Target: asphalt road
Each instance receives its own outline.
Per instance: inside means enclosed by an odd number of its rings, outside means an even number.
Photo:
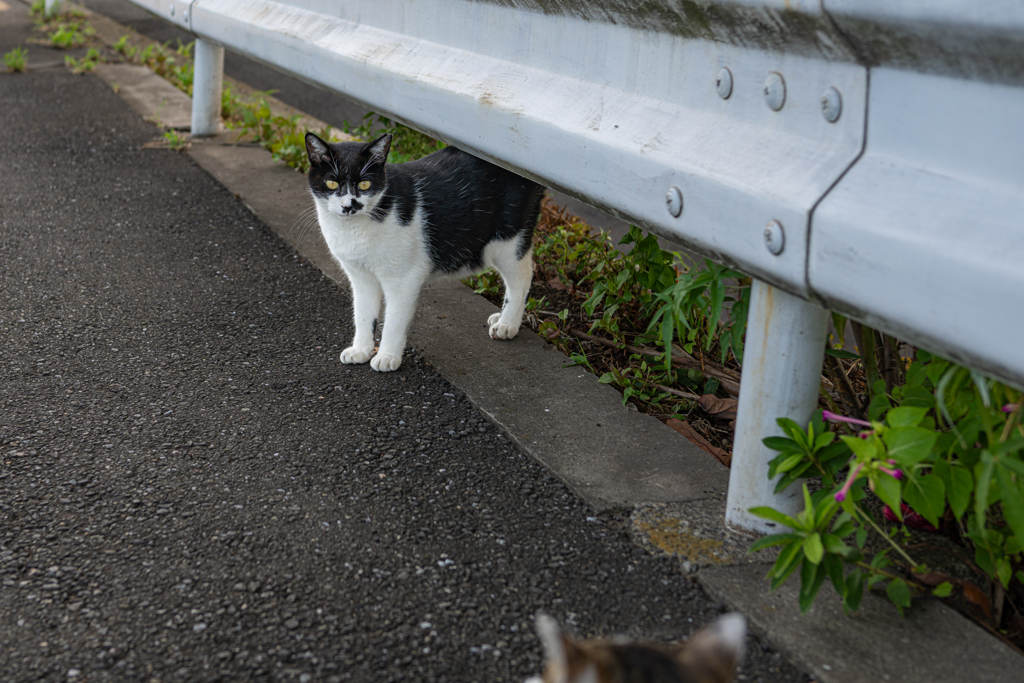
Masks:
[[[142,146],[158,135],[97,79],[56,68],[0,77],[0,466],[0,679],[7,681],[243,680],[408,681],[516,681],[539,670],[540,654],[531,619],[542,608],[583,634],[623,633],[665,640],[685,636],[720,612],[671,559],[649,556],[629,542],[619,517],[596,517],[559,482],[498,435],[459,393],[414,355],[394,374],[341,365],[336,358],[351,336],[349,297],[285,245],[187,156]],[[776,653],[751,637],[743,680],[778,682],[807,680]]]

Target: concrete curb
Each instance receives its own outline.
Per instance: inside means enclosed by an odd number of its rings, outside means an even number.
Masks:
[[[1015,683],[1024,679],[1024,657],[936,599],[917,599],[902,619],[886,599],[867,592],[858,611],[849,616],[843,614],[840,598],[827,581],[809,612],[801,616],[798,605],[799,583],[794,577],[773,594],[765,577],[768,565],[707,568],[698,573],[698,580],[711,596],[747,616],[752,630],[772,643],[793,662],[815,675],[820,683],[846,683],[884,681],[907,683]]]
[[[509,344],[487,338],[484,321],[496,308],[461,285],[448,283],[425,289],[410,341],[419,352],[527,452],[563,479],[579,495],[598,511],[653,503],[703,501],[710,507],[720,506],[728,474],[694,445],[650,417],[622,407],[618,394],[586,373],[565,366],[568,360],[526,329]],[[818,677],[819,683],[858,683],[862,681],[981,681],[999,683],[1021,680],[1024,658],[1005,645],[939,602],[921,601],[902,620],[883,599],[868,595],[860,612],[846,618],[827,586],[809,616],[799,616],[796,579],[769,595],[764,564],[747,565],[702,568],[696,575],[707,591],[725,604],[748,615],[753,629]],[[328,252],[312,216],[304,178],[256,146],[236,143],[232,134],[195,142],[189,153],[207,172],[242,199],[253,213],[339,285],[347,280]]]

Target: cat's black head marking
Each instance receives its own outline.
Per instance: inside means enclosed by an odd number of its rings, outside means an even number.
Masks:
[[[369,143],[345,142],[330,144],[313,133],[307,132],[305,138],[306,149],[310,164],[309,181],[311,190],[315,197],[326,202],[328,211],[341,216],[359,215],[366,207],[370,212],[380,200],[386,187],[386,163],[393,136],[386,134]]]

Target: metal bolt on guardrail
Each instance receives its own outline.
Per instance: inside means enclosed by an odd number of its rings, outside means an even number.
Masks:
[[[763,91],[766,104],[774,111],[778,111],[782,109],[786,100],[786,85],[783,76],[779,73],[775,72],[771,72],[766,79]]]
[[[682,214],[683,208],[683,199],[681,191],[678,187],[672,187],[668,192],[666,198],[667,207],[670,214],[674,217],[678,217]]]
[[[716,81],[716,90],[719,96],[723,99],[727,99],[732,95],[733,81],[731,72],[728,68],[724,67],[719,71]]]

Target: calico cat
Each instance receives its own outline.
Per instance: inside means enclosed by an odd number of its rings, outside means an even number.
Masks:
[[[488,318],[489,334],[494,339],[513,339],[519,330],[532,278],[532,239],[544,190],[542,186],[450,146],[414,162],[386,165],[393,136],[386,134],[369,143],[349,142],[330,144],[310,132],[304,138],[311,167],[308,178],[321,230],[331,252],[343,268],[352,286],[356,334],[350,346],[341,352],[341,363],[370,363],[374,371],[398,370],[421,288],[428,279],[440,276],[461,277],[493,266],[506,284],[503,309]],[[385,313],[380,349],[373,356],[375,332],[383,295]]]
[[[605,640],[578,642],[566,636],[552,617],[542,614],[537,615],[537,629],[544,647],[546,664],[543,676],[530,678],[525,683],[731,683],[742,657],[746,635],[746,619],[736,612],[723,616],[681,644],[671,646]]]

